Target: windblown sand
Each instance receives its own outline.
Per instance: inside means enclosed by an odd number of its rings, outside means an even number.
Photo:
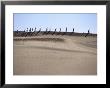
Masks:
[[[97,75],[97,37],[90,36],[86,37],[82,36],[70,36],[52,35],[54,36],[49,35],[46,35],[42,36],[30,37],[24,38],[14,37],[14,58],[13,69],[14,75]]]

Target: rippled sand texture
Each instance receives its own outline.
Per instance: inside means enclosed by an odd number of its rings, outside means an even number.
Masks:
[[[32,37],[25,38],[19,37],[14,37],[14,63],[13,67],[14,71],[14,75],[97,75],[97,37],[90,36],[86,37],[82,36],[70,36],[52,35],[46,35],[42,36]]]

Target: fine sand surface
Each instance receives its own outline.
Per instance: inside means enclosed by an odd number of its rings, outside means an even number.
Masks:
[[[63,35],[65,36],[57,35],[45,35],[41,36],[31,37],[26,38],[18,37],[20,38],[14,37],[14,66],[13,64],[14,75],[97,75],[97,37],[90,36],[86,37],[82,36],[69,36]]]

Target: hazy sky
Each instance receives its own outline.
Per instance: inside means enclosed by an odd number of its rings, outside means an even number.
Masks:
[[[67,31],[70,32],[74,29],[75,32],[87,32],[89,28],[90,30],[90,32],[93,33],[97,33],[97,14],[93,13],[85,14],[81,13],[83,14],[67,13],[69,14],[65,13],[42,13],[44,14],[40,13],[18,13],[14,14],[14,31],[16,30],[23,31],[27,29],[28,28],[34,28],[36,27],[38,31],[41,27],[41,30],[44,30],[42,31],[46,30],[47,27],[49,31],[51,29],[52,31],[55,30],[56,27],[58,32],[59,31],[61,27],[61,31],[65,31],[65,30],[67,26]]]

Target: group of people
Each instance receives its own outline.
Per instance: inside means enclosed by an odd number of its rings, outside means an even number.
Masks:
[[[64,35],[68,34],[67,33],[67,26],[65,32],[61,32],[61,27],[58,33],[57,30],[57,29],[56,27],[54,31],[51,31],[51,28],[49,31],[47,27],[45,31],[41,31],[41,28],[37,31],[35,26],[35,29],[31,28],[27,28],[27,29],[23,31],[18,31],[17,29],[16,35],[21,36],[26,36],[24,37],[29,36],[31,36],[40,34],[45,35],[46,34],[50,34],[55,35],[53,34],[61,35],[59,34]],[[90,34],[90,30],[89,29],[85,36],[86,37]],[[69,35],[75,34],[74,33],[74,27],[72,31]]]

